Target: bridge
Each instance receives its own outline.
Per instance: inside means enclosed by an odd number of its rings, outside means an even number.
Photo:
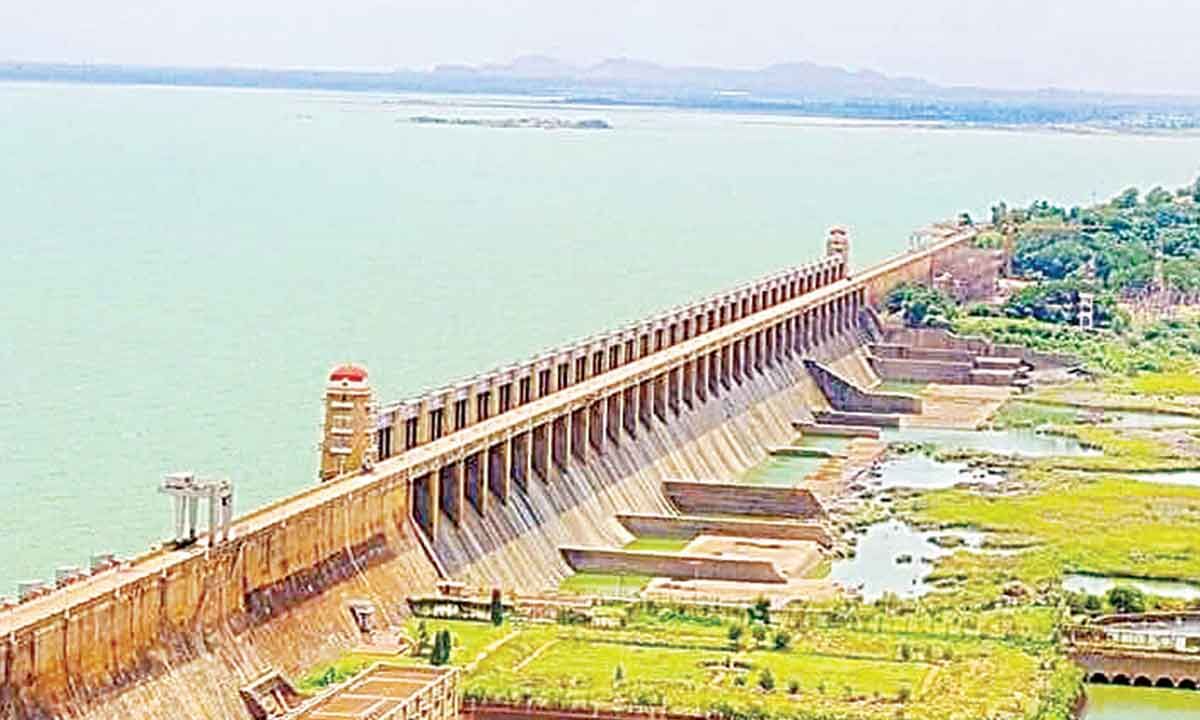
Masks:
[[[1085,670],[1087,680],[1092,683],[1187,689],[1194,690],[1200,688],[1200,613],[1182,612],[1108,616],[1099,618],[1089,624],[1068,626],[1064,632],[1070,656]]]
[[[964,272],[979,257],[972,228],[943,228],[926,243],[865,271],[851,273],[846,238],[831,237],[825,258],[625,327],[412,399],[376,408],[363,391],[366,373],[347,372],[330,378],[321,484],[240,516],[222,528],[227,539],[160,547],[135,558],[98,567],[95,572],[0,611],[0,712],[6,692],[26,706],[43,709],[135,674],[167,638],[220,629],[235,639],[296,661],[354,636],[334,589],[365,576],[365,589],[379,594],[385,610],[396,605],[390,595],[421,590],[462,570],[464,553],[484,563],[489,550],[456,532],[467,524],[493,521],[517,527],[529,513],[554,514],[559,506],[531,510],[532,498],[555,493],[574,502],[587,493],[619,494],[612,487],[588,488],[586,473],[637,474],[637,459],[670,454],[668,431],[710,428],[797,380],[807,358],[832,345],[861,343],[865,310],[877,305],[893,286]],[[563,563],[557,551],[524,556],[532,563]],[[279,636],[295,632],[295,639],[285,654]],[[258,627],[271,628],[270,641],[253,633]]]

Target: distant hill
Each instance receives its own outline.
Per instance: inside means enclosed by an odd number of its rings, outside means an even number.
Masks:
[[[0,80],[317,89],[355,91],[481,93],[550,96],[565,104],[644,104],[832,117],[1017,125],[1036,124],[1083,124],[1133,130],[1200,129],[1200,97],[1116,95],[1056,89],[1009,91],[984,88],[939,86],[919,78],[889,76],[872,70],[856,71],[804,62],[779,64],[755,70],[665,66],[633,59],[618,58],[580,67],[546,56],[529,54],[506,64],[438,66],[428,71],[402,69],[390,72],[282,69],[167,67],[0,62]]]

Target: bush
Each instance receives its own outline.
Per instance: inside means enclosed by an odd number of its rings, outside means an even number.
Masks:
[[[735,643],[741,639],[745,629],[739,624],[733,624],[728,627],[727,636],[730,641]]]
[[[748,616],[751,623],[761,623],[765,625],[770,624],[770,603],[765,597],[759,596],[751,607],[747,609]]]
[[[781,630],[775,633],[773,639],[773,643],[775,650],[784,650],[789,647],[791,638],[790,634]]]
[[[775,686],[775,681],[772,673],[769,668],[763,668],[758,677],[758,684],[761,689],[766,692],[770,692],[774,690]]]
[[[752,629],[752,634],[757,644],[761,644],[765,641],[767,633],[766,627],[761,624],[755,624]]]
[[[795,679],[790,679],[787,684],[787,692],[791,695],[795,695],[799,693],[800,689],[800,683]]]
[[[1118,586],[1109,590],[1106,597],[1113,609],[1119,613],[1140,613],[1146,610],[1145,594],[1136,588],[1125,586]]]

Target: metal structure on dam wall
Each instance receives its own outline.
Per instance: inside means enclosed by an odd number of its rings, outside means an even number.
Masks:
[[[689,416],[707,413],[715,424],[725,417],[715,410],[728,395],[743,398],[720,412],[737,412],[795,382],[804,373],[802,359],[830,342],[853,343],[865,308],[878,304],[889,289],[904,281],[930,283],[974,249],[972,228],[946,228],[937,239],[860,273],[849,273],[846,237],[831,237],[826,258],[562,350],[411,400],[369,411],[365,405],[333,397],[339,383],[365,383],[365,373],[332,378],[327,402],[343,402],[354,421],[327,424],[322,484],[234,519],[224,542],[163,548],[91,574],[0,612],[0,718],[63,714],[64,704],[93,702],[107,687],[146,683],[146,658],[182,637],[199,634],[212,646],[239,645],[221,671],[236,679],[261,668],[257,657],[280,658],[287,633],[303,631],[317,653],[347,622],[336,602],[322,600],[340,584],[385,567],[387,580],[372,577],[374,592],[428,589],[439,576],[461,574],[480,552],[453,536],[471,518],[504,517],[521,495],[540,485],[571,482],[573,470],[605,462],[606,453],[652,440],[653,430],[688,423]],[[648,457],[669,451],[661,437],[641,452]],[[332,452],[340,435],[349,451]],[[484,573],[498,583],[510,577]],[[171,717],[167,710],[145,716]]]

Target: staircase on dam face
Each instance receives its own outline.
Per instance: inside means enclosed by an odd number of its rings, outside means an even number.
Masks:
[[[1032,368],[1020,358],[982,355],[970,349],[921,347],[894,343],[875,343],[868,346],[869,359],[874,370],[884,381],[900,381],[1023,387],[1029,386],[1028,371]]]
[[[1030,386],[1030,371],[1067,367],[1079,364],[1079,359],[1066,354],[1042,352],[1018,346],[996,343],[981,337],[960,336],[941,328],[912,328],[880,324],[877,331],[866,346],[873,369],[883,380],[1000,386],[1009,386],[1024,389]]]

